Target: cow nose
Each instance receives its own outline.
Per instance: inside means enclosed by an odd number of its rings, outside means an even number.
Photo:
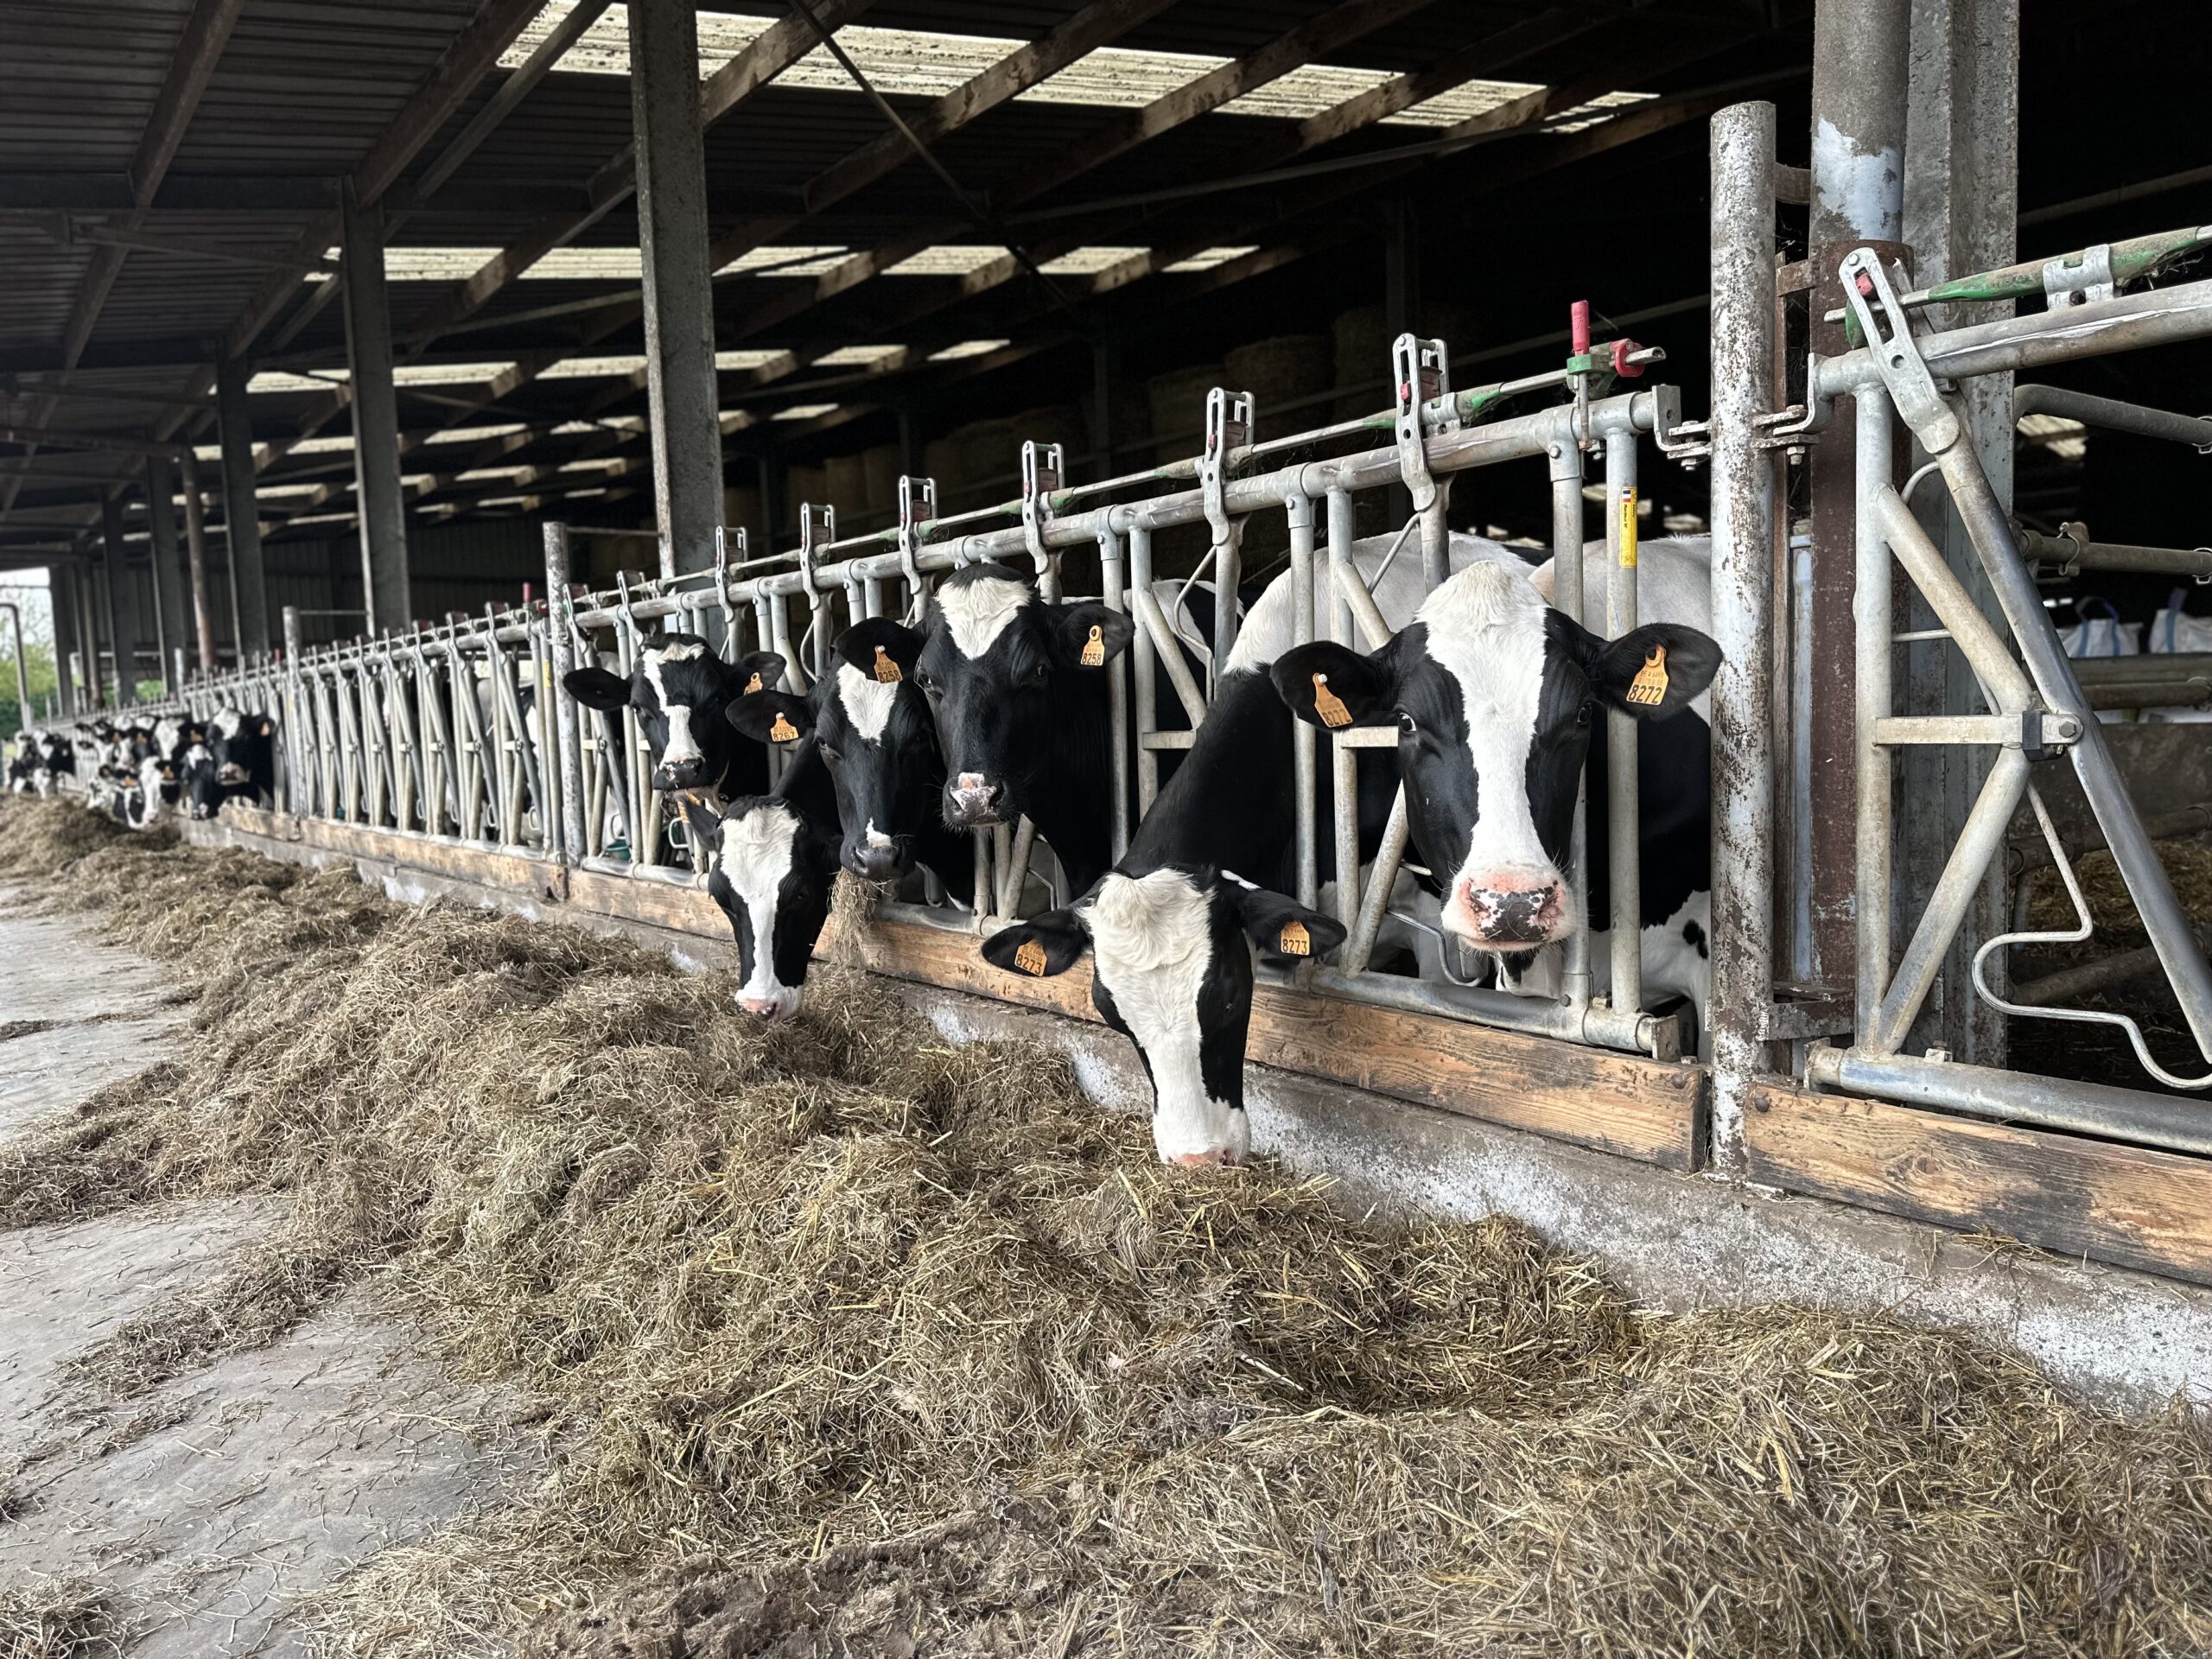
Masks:
[[[781,1017],[783,1007],[780,1000],[773,997],[763,998],[740,995],[738,999],[741,1007],[749,1013],[772,1022]]]
[[[1179,1154],[1175,1155],[1174,1161],[1179,1166],[1192,1167],[1227,1166],[1234,1161],[1228,1149],[1217,1148],[1205,1152]]]
[[[948,820],[957,826],[986,827],[1002,822],[1003,786],[988,783],[981,773],[962,772],[947,787]]]
[[[897,879],[904,873],[899,849],[895,844],[862,846],[853,849],[848,855],[848,868],[870,882],[885,882]]]
[[[1480,943],[1494,946],[1533,946],[1549,943],[1554,936],[1563,909],[1563,892],[1557,882],[1499,875],[1485,882],[1462,880],[1457,896],[1471,922],[1474,936]]]
[[[654,779],[652,786],[661,789],[681,789],[696,786],[702,779],[702,764],[698,760],[677,760],[664,763]]]

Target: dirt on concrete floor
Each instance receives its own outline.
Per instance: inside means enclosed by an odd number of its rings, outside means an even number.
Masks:
[[[70,1224],[0,1234],[0,1655],[123,1654],[135,1659],[305,1654],[295,1605],[364,1559],[512,1494],[543,1463],[534,1435],[510,1427],[517,1408],[501,1390],[458,1382],[422,1356],[404,1327],[368,1317],[358,1288],[271,1345],[228,1357],[121,1402],[105,1401],[71,1372],[70,1363],[138,1314],[219,1274],[233,1251],[273,1233],[286,1206],[278,1198],[183,1199]],[[0,892],[0,1133],[76,1105],[102,1086],[139,1071],[192,1036],[168,970],[100,942],[80,919],[25,913]],[[67,1605],[83,1613],[35,1636],[34,1609]]]

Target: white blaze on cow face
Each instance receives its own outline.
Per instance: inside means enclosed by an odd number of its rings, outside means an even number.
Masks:
[[[1137,878],[1109,873],[1081,912],[1090,936],[1096,982],[1111,1001],[1113,1017],[1141,1050],[1154,1088],[1154,1144],[1162,1162],[1242,1161],[1249,1151],[1249,1120],[1241,1104],[1219,1098],[1207,1085],[1200,995],[1215,962],[1210,896],[1186,874],[1164,868]],[[1234,1039],[1237,1052],[1225,1062],[1242,1070],[1242,1032]],[[1246,950],[1240,934],[1232,948]]]
[[[746,978],[736,1000],[749,1012],[778,1020],[797,1011],[802,995],[799,987],[780,982],[776,966],[776,928],[780,896],[794,868],[801,823],[798,815],[780,803],[766,802],[721,821],[717,864],[743,911],[747,940],[741,943]]]
[[[855,734],[869,743],[880,742],[893,712],[901,682],[880,682],[849,664],[841,663],[837,672],[837,692],[846,719]]]
[[[1564,876],[1542,843],[1527,787],[1529,757],[1538,734],[1546,670],[1548,606],[1524,572],[1502,564],[1483,563],[1465,569],[1431,594],[1416,615],[1426,626],[1426,653],[1455,683],[1461,700],[1478,806],[1468,849],[1447,889],[1442,919],[1445,929],[1477,944],[1522,949],[1566,938],[1575,922]]]
[[[226,704],[211,718],[209,730],[213,735],[226,739],[235,736],[243,728],[245,721],[244,712],[234,704]]]
[[[691,706],[671,701],[663,677],[664,664],[688,661],[705,655],[706,646],[679,642],[644,651],[639,657],[639,669],[668,723],[668,739],[660,761],[665,768],[697,763],[704,758],[690,727]]]
[[[981,660],[1033,596],[1033,591],[1025,582],[989,577],[941,588],[937,600],[955,647],[969,661]]]

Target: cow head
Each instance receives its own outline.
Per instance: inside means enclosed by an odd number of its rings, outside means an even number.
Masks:
[[[1484,950],[1523,951],[1564,938],[1574,926],[1564,866],[1593,723],[1601,707],[1652,720],[1675,715],[1707,688],[1721,659],[1710,637],[1677,624],[1648,624],[1611,643],[1595,636],[1548,605],[1523,570],[1489,563],[1462,570],[1427,596],[1412,624],[1369,657],[1330,642],[1298,646],[1271,668],[1276,688],[1295,714],[1325,730],[1394,721],[1413,841],[1444,887],[1444,928]]]
[[[595,666],[574,669],[563,677],[563,686],[578,702],[610,714],[629,706],[654,761],[651,786],[662,791],[715,790],[722,783],[732,760],[734,738],[724,717],[728,705],[745,692],[774,683],[785,672],[784,658],[773,652],[756,652],[734,665],[723,662],[703,638],[671,632],[645,644],[627,680]]]
[[[1166,866],[1140,876],[1109,872],[1082,904],[1001,929],[983,944],[984,957],[1002,969],[1040,977],[1064,973],[1088,950],[1093,957],[1093,1001],[1104,1021],[1135,1044],[1154,1090],[1154,1147],[1163,1163],[1240,1162],[1249,1151],[1249,1126],[1243,1104],[1243,1071],[1254,984],[1253,947],[1278,962],[1318,957],[1343,940],[1345,930],[1332,919],[1212,868]]]
[[[772,1022],[797,1012],[814,946],[827,920],[836,868],[837,834],[836,824],[812,823],[789,798],[772,794],[741,798],[730,804],[705,843],[712,849],[708,889],[731,922],[739,951],[742,983],[736,998],[741,1008]],[[793,767],[821,764],[804,749],[792,761]]]
[[[1096,602],[1047,603],[1029,579],[1004,566],[987,563],[957,571],[940,583],[930,606],[915,675],[935,710],[945,772],[943,801],[944,822],[957,830],[1010,823],[1032,810],[1032,794],[1055,741],[1055,702],[1079,677],[1099,673],[1134,632],[1129,619]]]

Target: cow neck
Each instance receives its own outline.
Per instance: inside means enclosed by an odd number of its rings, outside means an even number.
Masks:
[[[1051,734],[1039,786],[1032,789],[1032,815],[1040,835],[1058,857],[1071,892],[1085,892],[1110,866],[1115,778],[1112,759],[1109,677],[1102,671],[1058,668],[1050,681]]]
[[[835,785],[825,760],[821,757],[817,741],[810,735],[793,753],[783,776],[772,792],[772,798],[791,807],[812,832],[836,837],[841,832]]]
[[[1224,674],[1192,748],[1146,815],[1119,869],[1138,875],[1166,865],[1214,866],[1268,886],[1282,884],[1286,855],[1294,833],[1293,777],[1287,757],[1293,718],[1266,672],[1239,669]]]

